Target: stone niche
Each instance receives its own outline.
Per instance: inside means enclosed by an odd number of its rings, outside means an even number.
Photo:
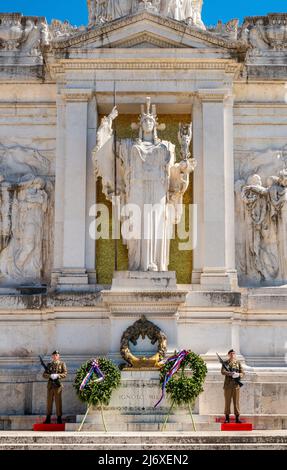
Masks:
[[[192,275],[193,263],[193,252],[191,249],[185,250],[179,250],[179,238],[176,228],[175,237],[171,239],[170,248],[170,259],[169,270],[176,272],[177,284],[190,284]],[[98,239],[96,242],[96,262],[97,282],[100,284],[111,284],[112,282],[115,263],[115,241],[111,239]],[[178,143],[178,129],[179,123],[187,123],[191,121],[191,114],[168,114],[164,113],[159,115],[160,122],[164,122],[166,126],[165,130],[160,131],[160,138],[164,140],[169,140],[176,144],[176,155],[178,161],[180,158],[180,147]],[[131,123],[138,121],[138,114],[120,114],[117,119],[116,124],[117,137],[120,139],[129,138],[134,139],[137,137],[138,131],[131,129]],[[185,209],[185,230],[188,231],[190,226],[189,213],[189,205],[193,203],[193,184],[194,174],[190,174],[190,181],[189,186],[183,197],[183,201]],[[127,248],[120,238],[117,242],[117,270],[123,271],[128,269],[128,255]],[[102,178],[97,178],[96,189],[97,193],[96,198],[97,202],[105,205],[109,208],[110,222],[109,232],[111,236],[112,230],[112,206],[111,202],[107,200],[103,192],[102,183]],[[104,116],[101,115],[99,120]]]

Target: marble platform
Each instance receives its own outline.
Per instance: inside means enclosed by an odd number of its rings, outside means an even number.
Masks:
[[[140,433],[96,433],[92,432],[50,433],[20,432],[0,432],[0,450],[113,450],[167,450],[209,450],[287,450],[287,431],[259,431],[234,433],[225,433],[218,431],[213,432],[165,433],[156,432]]]

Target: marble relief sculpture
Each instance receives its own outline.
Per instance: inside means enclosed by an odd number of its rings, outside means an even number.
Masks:
[[[49,160],[39,151],[33,148],[19,145],[5,145],[0,142],[0,284],[37,284],[48,279],[51,270],[53,238],[52,233],[54,210],[54,179],[49,176],[51,170]]]
[[[49,28],[44,18],[42,19],[37,19],[34,17],[28,17],[24,19],[21,14],[13,13],[9,14],[0,14],[0,47],[5,51],[16,51],[20,50],[23,53],[33,56],[41,54],[41,47],[49,45],[50,37]]]
[[[44,220],[47,209],[48,196],[45,190],[45,179],[28,175],[16,185],[12,185],[8,188],[1,183],[1,189],[2,201],[6,199],[6,204],[1,207],[2,222],[1,231],[1,237],[3,249],[0,255],[0,265],[1,275],[8,279],[28,281],[40,280],[42,276],[43,261],[42,258],[42,247]],[[10,193],[10,198],[7,194],[8,190]],[[8,196],[10,200],[8,203]]]
[[[271,176],[266,179],[266,186],[264,186],[260,176],[256,174],[248,178],[247,184],[243,185],[242,189],[241,196],[246,208],[245,221],[247,223],[246,230],[246,268],[248,276],[260,282],[275,280],[287,280],[287,255],[286,251],[287,239],[287,223],[286,214],[287,190],[287,170],[282,170],[278,176]]]
[[[129,261],[129,269],[133,271],[167,271],[169,262],[169,243],[171,230],[180,217],[182,204],[182,197],[188,186],[189,176],[195,168],[196,161],[190,158],[189,147],[185,144],[191,140],[191,127],[181,128],[179,135],[182,142],[182,160],[177,164],[175,160],[175,145],[168,141],[159,140],[158,133],[164,127],[158,123],[155,105],[151,107],[150,98],[147,98],[147,107],[142,106],[138,124],[133,124],[133,129],[138,129],[139,135],[136,140],[129,139],[117,140],[116,145],[117,179],[117,188],[114,184],[114,139],[112,125],[114,119],[119,115],[115,106],[109,116],[103,118],[97,133],[97,144],[93,152],[93,157],[96,175],[102,177],[104,193],[109,200],[116,194],[120,196],[122,205],[139,211],[139,217],[136,229],[133,235],[124,240],[128,247]]]
[[[201,15],[203,0],[122,0],[88,0],[89,20],[89,25],[95,23],[99,24],[129,15],[141,11],[145,10],[165,16],[180,21],[186,21],[189,25],[194,25],[205,30],[205,27],[201,19]]]

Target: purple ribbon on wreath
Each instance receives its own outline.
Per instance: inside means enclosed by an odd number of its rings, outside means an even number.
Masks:
[[[166,373],[163,384],[162,385],[162,394],[160,399],[156,404],[154,407],[156,407],[160,404],[164,397],[166,387],[169,381],[172,377],[179,369],[183,361],[187,356],[189,352],[185,350],[181,350],[179,353],[171,357],[164,361],[164,365],[165,364],[169,362],[174,362],[174,363],[171,369]]]
[[[89,371],[82,382],[80,386],[80,391],[82,391],[86,386],[90,380],[93,373],[95,373],[100,377],[95,381],[98,382],[103,381],[105,378],[104,374],[102,372],[99,367],[98,362],[97,360],[93,360],[91,367]]]

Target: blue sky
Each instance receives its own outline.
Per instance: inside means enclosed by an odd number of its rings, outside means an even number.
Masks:
[[[50,23],[52,18],[57,18],[63,20],[67,19],[74,25],[87,24],[87,15],[86,0],[71,0],[67,1],[59,0],[0,0],[0,12],[20,12],[26,15],[45,16]],[[264,15],[269,12],[287,12],[287,0],[240,0],[236,1],[228,0],[204,0],[203,15],[203,19],[206,25],[211,25],[216,24],[218,19],[225,21],[234,18],[238,18],[242,21],[244,16]]]

